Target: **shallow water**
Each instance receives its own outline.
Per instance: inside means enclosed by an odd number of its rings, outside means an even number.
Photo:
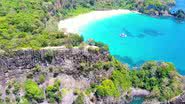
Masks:
[[[142,104],[144,100],[144,98],[140,97],[134,97],[133,101],[129,104]]]
[[[127,14],[119,15],[115,16],[94,22],[90,23],[87,25],[81,28],[80,33],[80,34],[84,36],[85,40],[92,39],[103,42],[109,45],[110,50],[111,54],[124,63],[128,63],[131,66],[138,66],[144,62],[150,60],[165,61],[174,63],[178,69],[178,70],[181,74],[185,75],[185,23],[179,23],[174,20],[171,18],[155,18],[143,15],[142,14],[130,13],[131,14]],[[123,33],[127,35],[127,37],[125,38],[121,37],[120,34]]]

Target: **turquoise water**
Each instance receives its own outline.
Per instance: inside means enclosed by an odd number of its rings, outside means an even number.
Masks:
[[[129,104],[142,104],[144,100],[144,98],[140,97],[134,97],[133,101]]]
[[[80,34],[84,36],[85,40],[92,39],[103,42],[109,45],[110,50],[111,54],[124,63],[128,63],[131,66],[138,66],[142,64],[143,62],[151,60],[163,61],[172,62],[175,64],[178,70],[181,74],[185,75],[185,23],[179,23],[174,20],[171,18],[155,18],[139,14],[134,13],[130,13],[130,14],[119,15],[89,23],[89,24],[81,28],[80,33]],[[128,34],[126,38],[120,37],[121,32],[122,33]]]

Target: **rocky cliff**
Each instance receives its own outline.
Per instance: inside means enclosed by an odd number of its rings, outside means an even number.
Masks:
[[[80,69],[81,65],[79,64],[84,63],[95,63],[100,61],[105,62],[103,61],[108,61],[108,53],[90,52],[87,50],[76,48],[70,49],[62,47],[60,47],[58,48],[53,50],[49,49],[35,50],[24,50],[16,51],[11,54],[5,55],[7,54],[1,54],[0,59],[0,68],[1,74],[0,79],[5,78],[1,76],[3,76],[8,77],[16,75],[20,73],[23,73],[29,70],[29,69],[33,69],[36,66],[46,67],[50,67],[54,66],[57,67],[57,66],[62,68],[62,72],[67,74],[79,77],[80,76],[79,74],[83,75],[83,73]]]
[[[20,92],[16,95],[7,93],[6,91],[13,92],[15,88],[12,89],[6,86],[14,86],[14,84],[8,85],[12,82],[24,83],[26,80],[31,78],[37,82],[41,88],[45,89],[48,85],[52,86],[56,79],[60,79],[62,88],[60,89],[67,90],[63,96],[61,104],[72,104],[77,98],[78,95],[74,94],[81,90],[84,91],[90,87],[92,83],[98,83],[104,78],[108,78],[112,73],[112,69],[105,69],[99,70],[95,68],[85,68],[89,65],[94,65],[100,62],[109,62],[109,52],[103,52],[93,51],[93,47],[91,47],[91,50],[82,48],[73,48],[57,47],[55,48],[47,48],[40,50],[21,50],[12,52],[12,54],[1,53],[0,58],[0,79],[1,83],[0,85],[1,97],[1,101],[6,101],[8,98],[12,104],[16,97],[21,98],[24,96],[24,92]],[[105,98],[105,101],[103,100],[96,101],[95,97],[96,96],[93,95],[84,97],[86,104],[109,101],[107,102],[118,102],[113,99]],[[48,100],[44,100],[44,104],[49,104]],[[43,79],[39,77],[44,75],[44,81],[40,81]]]

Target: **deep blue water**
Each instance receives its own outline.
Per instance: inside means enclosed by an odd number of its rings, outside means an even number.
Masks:
[[[85,40],[92,39],[103,42],[109,45],[110,50],[111,54],[124,63],[128,63],[131,66],[138,66],[144,62],[150,60],[165,61],[174,63],[178,70],[181,74],[185,75],[185,23],[179,23],[174,20],[171,18],[155,18],[143,15],[141,14],[131,13],[129,14],[119,15],[104,19],[92,22],[85,26],[81,28],[80,33],[80,34],[84,36]],[[127,34],[127,37],[125,38],[120,37],[121,32],[122,33]]]

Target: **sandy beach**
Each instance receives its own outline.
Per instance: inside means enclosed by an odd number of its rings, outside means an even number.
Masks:
[[[67,33],[77,33],[77,34],[79,33],[79,29],[83,26],[88,24],[89,23],[93,21],[100,20],[100,19],[107,18],[113,16],[122,14],[126,14],[134,12],[134,11],[127,10],[121,9],[117,10],[113,10],[101,11],[95,11],[85,14],[80,15],[75,17],[63,20],[60,21],[58,25],[59,30],[62,31],[63,31]]]

